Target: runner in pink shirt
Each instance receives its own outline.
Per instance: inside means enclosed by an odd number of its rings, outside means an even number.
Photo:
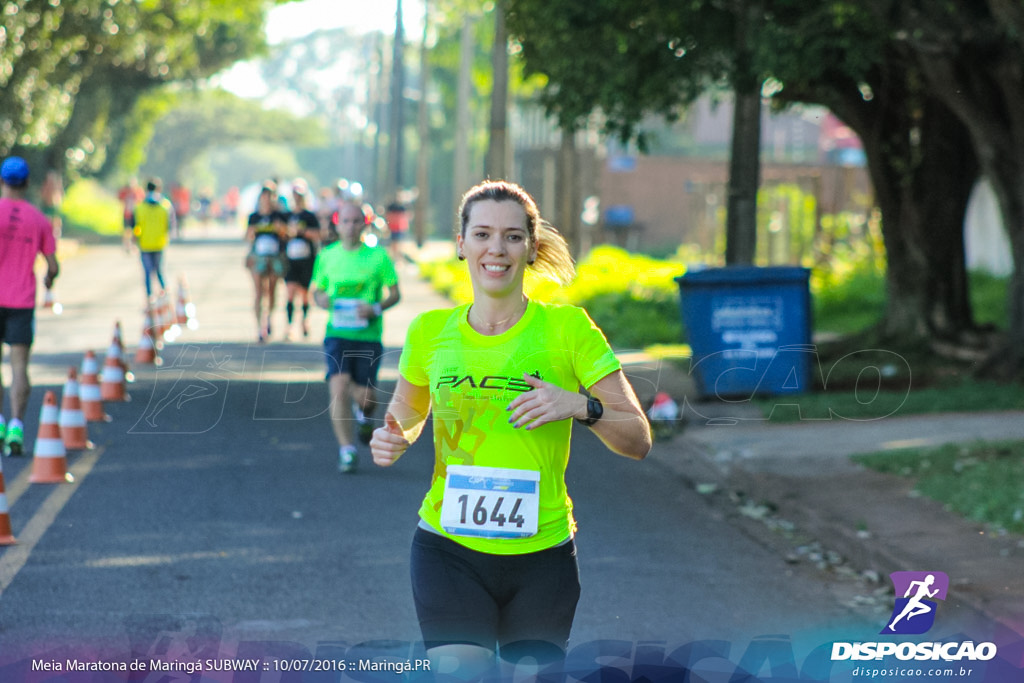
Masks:
[[[3,386],[0,382],[0,432],[3,436],[5,455],[15,456],[23,454],[24,432],[23,419],[31,389],[28,373],[31,346],[33,341],[36,288],[35,262],[39,253],[44,256],[48,268],[43,282],[49,290],[59,271],[53,227],[44,214],[25,199],[29,174],[28,164],[20,157],[10,156],[0,165],[0,283],[4,283],[0,290],[0,361],[4,342],[9,345],[11,362],[11,419],[8,425],[3,418]]]

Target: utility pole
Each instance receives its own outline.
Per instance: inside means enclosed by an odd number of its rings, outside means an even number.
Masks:
[[[382,148],[382,139],[386,126],[385,98],[386,86],[386,75],[384,47],[379,33],[375,35],[373,46],[373,58],[370,74],[370,118],[374,122],[372,148],[372,187],[367,189],[368,196],[375,198],[381,196],[385,188],[387,172],[387,165]]]
[[[422,247],[426,239],[430,200],[429,183],[429,126],[428,107],[429,63],[428,41],[429,33],[429,0],[424,0],[423,34],[420,49],[420,80],[421,80],[417,127],[419,146],[416,170],[416,179],[417,197],[414,209],[413,228],[417,246]]]
[[[491,179],[502,179],[507,178],[509,171],[507,152],[508,131],[507,127],[508,111],[508,39],[504,11],[505,2],[497,0],[494,11],[494,41],[492,49],[492,64],[493,84],[490,107],[489,141],[484,174]]]
[[[397,0],[396,21],[393,48],[389,127],[388,139],[389,149],[387,175],[384,199],[394,201],[403,182],[402,174],[404,114],[404,33],[402,13],[402,0]]]
[[[454,209],[458,209],[462,196],[471,186],[470,174],[469,141],[471,125],[470,111],[471,73],[474,45],[474,18],[468,11],[464,16],[460,44],[460,64],[457,88],[456,121],[455,132],[453,180]]]

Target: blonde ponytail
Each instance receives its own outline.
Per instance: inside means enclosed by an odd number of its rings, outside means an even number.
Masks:
[[[575,264],[568,245],[561,232],[542,219],[537,226],[536,233],[532,238],[536,240],[537,248],[537,258],[529,267],[538,276],[549,279],[567,287],[576,277]]]

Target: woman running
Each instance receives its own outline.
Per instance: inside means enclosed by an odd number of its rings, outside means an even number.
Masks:
[[[458,257],[468,264],[474,295],[472,304],[421,314],[410,326],[400,362],[400,376],[383,426],[373,432],[371,447],[376,465],[391,466],[418,437],[432,411],[436,462],[431,485],[422,504],[411,555],[413,594],[424,641],[435,667],[458,661],[459,675],[471,676],[492,666],[495,652],[512,663],[527,655],[547,662],[564,656],[580,591],[574,537],[576,526],[564,479],[573,418],[590,428],[613,452],[639,461],[651,448],[650,426],[604,335],[581,308],[528,301],[523,286],[526,269],[567,284],[575,275],[567,245],[557,231],[541,219],[534,199],[516,184],[489,181],[472,188],[463,198],[456,241]]]
[[[271,333],[271,317],[275,305],[277,282],[284,272],[283,251],[287,226],[287,217],[278,210],[276,193],[273,188],[263,186],[258,199],[257,210],[249,216],[246,236],[250,249],[245,262],[252,275],[255,289],[254,309],[256,317],[259,343],[265,342]],[[266,311],[263,306],[264,298],[267,302]]]
[[[301,305],[301,333],[303,338],[308,337],[309,333],[308,319],[310,304],[310,295],[309,290],[320,237],[320,226],[318,218],[307,206],[308,191],[304,185],[294,184],[292,193],[295,207],[289,217],[288,240],[285,248],[286,268],[284,278],[286,286],[286,316],[289,336],[296,312],[295,301]]]

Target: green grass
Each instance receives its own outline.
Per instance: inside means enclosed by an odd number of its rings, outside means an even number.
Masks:
[[[788,422],[811,419],[837,419],[866,420],[892,416],[949,412],[971,412],[1013,410],[1024,410],[1024,392],[1019,385],[958,379],[916,389],[913,385],[899,389],[877,390],[877,384],[866,381],[858,390],[808,393],[804,395],[770,398],[758,398],[753,401],[772,422]]]
[[[121,203],[115,195],[93,181],[78,181],[69,187],[61,207],[64,228],[63,233],[67,236],[89,240],[107,238],[120,237],[123,228]]]
[[[854,456],[855,461],[880,472],[915,479],[915,490],[921,494],[944,504],[947,508],[973,520],[1015,533],[1024,533],[1024,441],[966,444],[952,444],[936,448],[903,450]]]
[[[812,273],[811,288],[814,331],[838,334],[852,334],[875,325],[883,317],[886,299],[884,274],[868,267],[852,268],[846,276],[838,276],[834,273]]]
[[[812,276],[811,288],[815,331],[842,334],[851,334],[864,330],[879,322],[884,313],[886,301],[884,273],[867,265],[849,268],[846,275],[825,277],[816,273]],[[969,272],[969,295],[976,322],[980,324],[991,324],[1005,329],[1007,318],[1007,307],[1006,298],[1008,277],[996,276],[983,272]]]

